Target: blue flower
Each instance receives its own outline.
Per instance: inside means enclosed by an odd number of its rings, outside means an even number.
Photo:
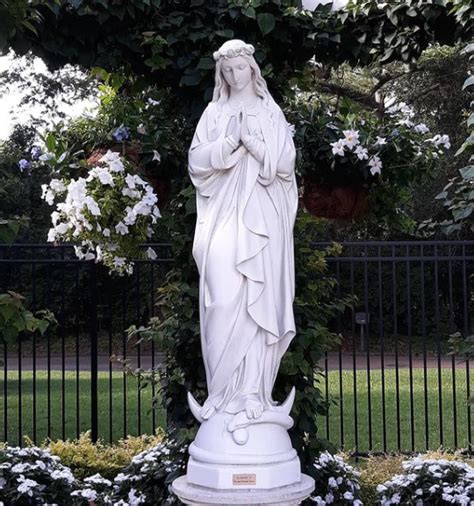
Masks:
[[[31,164],[28,160],[24,159],[20,159],[22,160],[19,160],[18,164],[21,171],[22,172],[31,168]]]
[[[112,134],[112,137],[118,142],[122,142],[129,139],[130,137],[130,128],[122,126],[118,127]]]
[[[387,139],[388,140],[390,141],[400,136],[400,131],[398,129],[394,129],[388,136]]]
[[[30,151],[32,160],[38,160],[42,153],[42,151],[40,147],[38,146],[33,146]]]

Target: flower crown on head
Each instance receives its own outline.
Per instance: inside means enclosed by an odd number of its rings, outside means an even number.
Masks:
[[[255,50],[254,46],[250,44],[242,43],[244,44],[234,47],[230,47],[226,48],[225,44],[217,51],[213,52],[213,57],[216,62],[222,59],[228,59],[233,58],[239,56],[251,56],[254,54]]]

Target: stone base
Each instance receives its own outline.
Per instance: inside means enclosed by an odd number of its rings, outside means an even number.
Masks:
[[[213,464],[205,462],[199,462],[190,456],[187,467],[187,480],[189,484],[196,485],[212,489],[240,489],[245,488],[268,489],[285,486],[300,482],[301,478],[300,463],[298,456],[286,461],[264,464],[231,465]]]
[[[232,505],[246,505],[261,506],[265,505],[282,506],[297,506],[312,493],[315,487],[314,479],[302,473],[300,482],[282,487],[273,488],[268,490],[260,489],[252,489],[246,488],[227,490],[217,490],[188,483],[187,476],[180,477],[173,481],[172,486],[172,490],[184,504],[195,506],[200,506],[219,505],[223,506]]]

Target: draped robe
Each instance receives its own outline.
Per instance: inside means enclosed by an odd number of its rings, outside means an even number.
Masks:
[[[271,394],[281,359],[295,333],[295,325],[293,312],[294,280],[293,228],[298,202],[298,197],[294,171],[295,150],[289,126],[279,106],[272,99],[268,105],[258,98],[257,106],[247,109],[248,132],[257,138],[264,158],[261,162],[247,151],[241,156],[227,155],[226,145],[229,123],[238,113],[227,104],[210,103],[200,118],[189,153],[189,173],[196,190],[197,216],[193,252],[200,276],[199,300],[201,341],[207,381],[209,402],[219,411],[237,413],[244,410],[247,399],[257,399],[265,409],[271,409],[275,404]]]

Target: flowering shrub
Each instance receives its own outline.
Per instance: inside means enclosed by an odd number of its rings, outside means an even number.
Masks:
[[[43,192],[42,197],[51,206],[59,199],[55,210],[51,215],[53,225],[48,234],[48,241],[53,242],[63,241],[76,243],[75,252],[78,258],[100,262],[107,266],[110,270],[119,274],[130,274],[133,270],[133,259],[145,256],[139,245],[152,236],[153,231],[152,227],[160,216],[160,212],[156,204],[158,200],[151,186],[140,177],[128,171],[128,167],[117,153],[109,151],[100,160],[100,164],[89,171],[88,177],[73,179],[52,179],[48,185],[42,185]],[[154,251],[149,247],[145,254],[151,259],[157,258]]]
[[[290,107],[287,113],[289,117],[295,124],[295,134],[299,148],[299,157],[298,170],[302,176],[308,176],[319,183],[334,186],[357,185],[368,187],[387,181],[404,186],[429,172],[433,163],[450,145],[448,135],[432,135],[425,123],[416,124],[413,119],[414,115],[412,109],[403,103],[395,104],[387,108],[386,113],[383,117],[361,109],[355,109],[354,105],[346,101],[338,109],[329,104],[301,100]]]
[[[153,448],[142,452],[133,458],[130,465],[114,478],[114,504],[120,504],[124,506],[128,504],[160,504],[165,505],[173,503],[177,500],[168,488],[175,477],[184,473],[187,450],[186,446],[180,446],[173,440],[168,440]]]
[[[360,473],[344,461],[342,457],[330,453],[326,451],[320,454],[318,458],[314,463],[314,467],[316,470],[313,474],[316,484],[316,488],[311,498],[316,504],[321,505],[332,504],[361,506],[360,493],[360,486],[358,482]]]
[[[186,447],[180,447],[171,439],[150,449],[144,451],[133,457],[131,463],[119,473],[115,477],[113,481],[104,479],[100,474],[84,479],[76,491],[72,494],[80,504],[87,505],[89,501],[94,501],[97,506],[110,504],[122,506],[133,506],[141,504],[148,505],[155,504],[166,505],[175,503],[176,499],[169,489],[171,482],[184,470]]]
[[[377,487],[379,503],[383,506],[393,504],[412,504],[416,506],[422,506],[426,504],[453,504],[468,505],[473,504],[474,498],[474,468],[465,462],[450,461],[442,459],[429,459],[423,460],[420,455],[412,459],[401,463],[406,473],[395,475],[392,479]]]
[[[35,447],[27,448],[11,447],[0,448],[0,500],[7,504],[23,505],[38,504],[68,504],[76,482],[71,470],[60,463],[60,458],[51,454],[49,450]]]

